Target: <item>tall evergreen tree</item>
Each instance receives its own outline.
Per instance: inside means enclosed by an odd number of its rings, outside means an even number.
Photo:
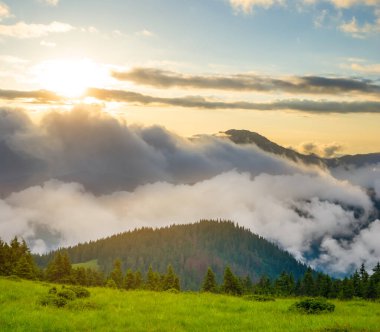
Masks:
[[[115,283],[117,287],[117,288],[121,288],[123,283],[123,275],[122,270],[121,263],[120,259],[116,259],[114,262],[114,266],[109,276],[109,279],[112,279]]]
[[[312,270],[309,266],[306,272],[301,283],[301,291],[302,295],[311,296],[315,295],[314,294],[314,281],[312,273]]]
[[[238,281],[237,277],[234,275],[229,266],[227,266],[224,273],[223,288],[224,293],[235,295],[240,295],[242,294],[242,290],[241,286]]]
[[[135,274],[129,269],[128,269],[125,276],[124,281],[124,288],[128,290],[136,289],[135,288]]]
[[[202,291],[207,292],[217,293],[217,285],[215,275],[210,266],[208,269],[204,278],[204,280],[202,286]]]

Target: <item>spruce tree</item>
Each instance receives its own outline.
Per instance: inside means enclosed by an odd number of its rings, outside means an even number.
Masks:
[[[109,279],[112,279],[115,283],[117,287],[117,288],[121,288],[123,283],[123,276],[120,259],[116,259],[114,262],[114,266],[109,276]]]
[[[17,263],[15,268],[14,270],[14,274],[22,278],[27,279],[34,279],[35,277],[35,273],[33,268],[27,259],[27,257],[25,256],[21,256]]]
[[[312,273],[312,269],[309,267],[308,267],[301,283],[301,291],[302,295],[311,296],[315,295],[314,294],[315,289],[314,286],[314,281]]]
[[[229,266],[228,265],[225,269],[224,275],[223,288],[224,293],[228,294],[237,295],[241,295],[242,293],[241,285],[240,285],[236,276],[234,275]]]
[[[135,274],[129,269],[128,269],[125,276],[124,281],[124,288],[128,290],[136,289],[135,288]]]
[[[138,270],[135,274],[135,289],[142,289],[143,287],[143,278],[141,272]]]
[[[177,277],[174,272],[173,268],[171,264],[169,264],[167,268],[167,271],[163,281],[163,290],[168,290],[173,288],[175,289],[177,285],[176,284],[176,279]]]
[[[202,286],[202,291],[207,292],[217,293],[217,285],[215,275],[210,266],[208,269],[204,278],[204,280]]]

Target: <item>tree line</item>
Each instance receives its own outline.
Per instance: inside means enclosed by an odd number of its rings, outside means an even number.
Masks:
[[[158,273],[150,265],[145,275],[138,270],[127,269],[124,274],[121,259],[114,260],[112,270],[107,274],[96,269],[80,267],[73,268],[68,253],[64,251],[57,251],[45,269],[39,269],[36,264],[25,241],[19,241],[16,236],[9,244],[0,240],[0,275],[5,276],[15,275],[21,278],[45,280],[50,282],[88,286],[102,286],[126,290],[143,289],[154,291],[181,291],[180,277],[176,274],[172,265],[168,265],[165,273]],[[303,276],[297,279],[290,273],[284,271],[276,278],[271,279],[264,275],[258,281],[253,282],[249,275],[242,277],[235,274],[229,266],[225,267],[222,282],[218,284],[216,276],[212,268],[208,268],[199,289],[204,292],[221,293],[234,295],[255,294],[282,297],[309,296],[314,297],[336,298],[347,300],[355,297],[366,299],[380,299],[380,262],[373,268],[371,276],[367,271],[364,264],[349,277],[342,279],[335,279],[326,274],[315,272],[309,266]]]

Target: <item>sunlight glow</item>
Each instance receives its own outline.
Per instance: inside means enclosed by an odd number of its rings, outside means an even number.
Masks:
[[[108,71],[103,67],[88,59],[81,59],[77,60],[73,59],[60,59],[58,60],[50,60],[40,63],[36,68],[36,79],[41,88],[56,92],[58,94],[70,98],[77,98],[83,95],[87,88],[103,85],[106,81],[108,76]]]

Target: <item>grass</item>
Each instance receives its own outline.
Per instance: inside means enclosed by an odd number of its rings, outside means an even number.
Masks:
[[[93,268],[91,269],[99,270],[98,260],[96,259],[92,259],[94,260],[86,261],[88,262],[78,263],[72,264],[72,267],[75,268],[83,267],[84,268]]]
[[[77,299],[64,308],[44,307],[38,304],[38,298],[46,294],[52,285],[43,282],[19,281],[0,278],[0,331],[7,331],[294,331],[380,331],[380,303],[360,301],[332,301],[336,306],[335,312],[321,315],[307,315],[295,313],[287,310],[297,299],[281,299],[266,302],[248,301],[242,298],[211,294],[185,293],[176,294],[141,291],[123,291],[104,288],[90,288],[91,296],[85,299]]]

